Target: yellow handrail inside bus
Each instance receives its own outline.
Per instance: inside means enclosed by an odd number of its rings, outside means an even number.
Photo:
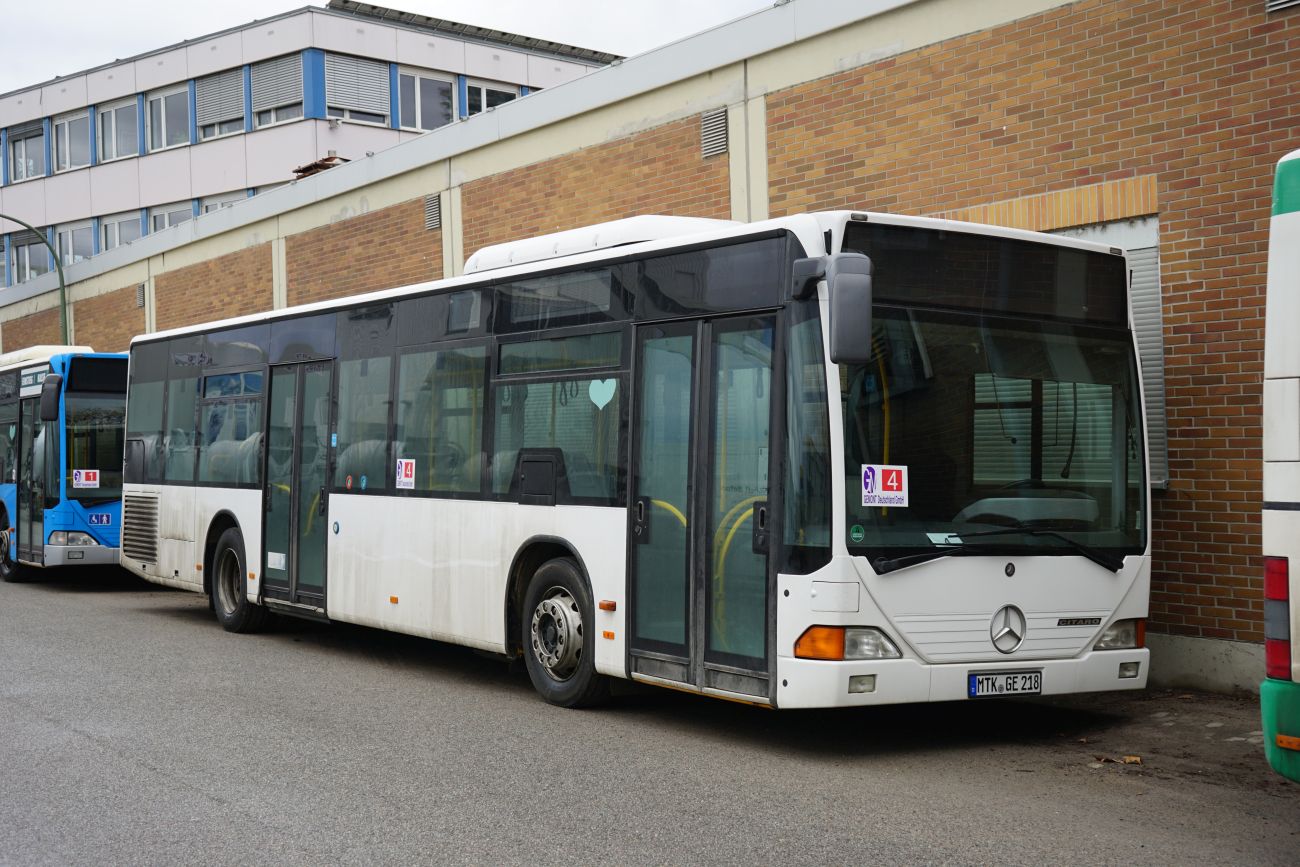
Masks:
[[[683,528],[688,526],[686,516],[676,506],[663,500],[653,499],[649,499],[651,504],[667,511],[677,518]]]

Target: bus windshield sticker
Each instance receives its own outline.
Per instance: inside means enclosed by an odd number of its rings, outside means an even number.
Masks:
[[[267,569],[285,570],[286,566],[286,558],[284,553],[280,552],[271,552],[267,551]]]
[[[592,380],[589,385],[589,397],[598,409],[603,409],[613,399],[618,381],[612,378],[604,380]]]
[[[92,513],[88,515],[88,521],[90,526],[112,526],[112,515],[108,513]]]
[[[907,466],[877,465],[863,464],[861,468],[862,472],[862,507],[905,507],[909,506],[908,497]]]
[[[399,489],[414,489],[415,485],[415,459],[398,459],[396,471],[396,487]]]
[[[72,475],[74,489],[81,489],[85,488],[96,489],[100,487],[100,471],[97,469],[74,469]]]

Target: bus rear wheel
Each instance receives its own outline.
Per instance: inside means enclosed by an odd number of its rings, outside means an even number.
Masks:
[[[213,569],[211,595],[212,608],[223,628],[230,632],[245,633],[258,631],[265,624],[268,613],[265,608],[252,602],[247,598],[244,547],[243,535],[238,528],[232,527],[225,530],[219,538],[211,560]]]
[[[524,599],[521,642],[530,679],[538,692],[548,703],[571,708],[591,706],[603,702],[609,695],[608,679],[594,671],[594,617],[591,593],[576,562],[569,558],[556,558],[544,563],[531,578]]]

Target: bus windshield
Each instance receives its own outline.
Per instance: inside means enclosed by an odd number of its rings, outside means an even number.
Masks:
[[[66,444],[65,483],[68,496],[85,504],[115,500],[121,497],[124,439],[126,359],[94,358],[73,359],[64,398],[64,408],[66,423]]]
[[[845,432],[847,510],[844,531],[850,550],[877,560],[963,546],[1048,554],[1077,554],[1081,545],[1115,555],[1144,551],[1145,468],[1139,391],[1131,336],[1126,329],[1045,320],[877,304],[874,313],[871,363],[841,367],[841,395]]]

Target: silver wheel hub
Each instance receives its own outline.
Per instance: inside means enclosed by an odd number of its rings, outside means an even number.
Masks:
[[[228,550],[221,552],[217,577],[217,592],[220,604],[227,614],[233,613],[236,609],[241,595],[238,583],[240,576],[238,559],[234,552]]]
[[[580,610],[576,600],[564,588],[556,587],[549,590],[533,611],[530,630],[530,640],[534,656],[551,677],[564,681],[576,671],[581,657],[583,641],[583,627]]]

